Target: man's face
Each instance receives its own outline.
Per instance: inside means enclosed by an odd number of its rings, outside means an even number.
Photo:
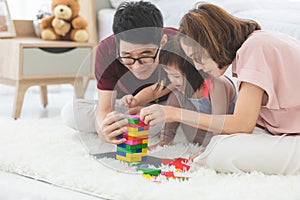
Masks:
[[[121,40],[120,39],[119,50],[119,57],[122,57],[119,59],[136,77],[137,78],[143,80],[148,78],[150,77],[157,66],[158,62],[158,55],[159,47],[153,44],[137,44],[131,43]],[[140,59],[138,60],[135,59]]]

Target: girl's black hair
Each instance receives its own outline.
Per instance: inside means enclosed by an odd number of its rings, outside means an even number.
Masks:
[[[196,69],[192,60],[188,57],[185,54],[179,43],[178,38],[175,37],[170,39],[164,46],[161,50],[159,56],[159,63],[161,67],[173,65],[176,66],[179,71],[184,75],[186,82],[185,94],[189,97],[192,97],[195,92],[203,85],[204,79],[204,74]],[[162,78],[159,79],[162,80]]]

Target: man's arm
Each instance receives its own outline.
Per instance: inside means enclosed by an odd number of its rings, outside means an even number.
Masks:
[[[98,90],[98,105],[96,115],[96,123],[95,121],[96,129],[97,133],[100,140],[110,142],[116,144],[124,143],[126,140],[125,138],[119,139],[117,136],[127,131],[127,127],[128,121],[127,119],[124,119],[124,115],[114,111],[114,107],[116,98],[117,91],[105,90]]]
[[[102,134],[101,131],[102,127],[101,126],[103,121],[108,113],[112,112],[114,109],[114,105],[116,98],[116,96],[117,92],[112,90],[99,90],[98,88],[98,105],[96,115],[96,121],[95,126],[96,124],[96,130],[98,134]]]

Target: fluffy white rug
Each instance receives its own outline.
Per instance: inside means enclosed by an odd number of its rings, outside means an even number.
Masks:
[[[121,173],[106,167],[89,155],[81,141],[81,136],[75,131],[64,126],[60,118],[54,118],[50,119],[20,120],[15,121],[9,120],[0,122],[0,170],[8,172],[12,172],[32,177],[38,180],[43,180],[58,186],[80,191],[102,197],[113,199],[204,199],[241,199],[246,200],[261,199],[265,200],[288,199],[300,199],[300,175],[294,176],[271,176],[256,172],[244,174],[220,174],[211,169],[207,169],[197,166],[193,166],[193,171],[189,180],[184,182],[174,181],[170,181],[159,183],[155,183],[139,175],[134,175],[126,173]],[[183,150],[187,153],[195,150],[182,145],[177,148]],[[174,151],[175,147],[170,147],[170,152]]]

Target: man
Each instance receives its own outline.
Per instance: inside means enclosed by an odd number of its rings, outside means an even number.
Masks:
[[[113,28],[114,35],[107,38],[100,42],[97,48],[95,64],[95,74],[97,82],[98,94],[98,105],[96,106],[94,101],[79,100],[75,100],[71,108],[72,112],[69,111],[70,107],[63,109],[62,116],[66,124],[74,128],[87,132],[92,132],[97,131],[100,139],[117,144],[125,141],[118,139],[116,136],[126,131],[127,119],[122,119],[123,114],[116,112],[115,107],[116,100],[127,94],[135,95],[144,88],[157,83],[159,73],[166,73],[157,69],[158,57],[161,47],[167,42],[168,37],[176,34],[176,29],[171,28],[167,29],[163,29],[163,18],[161,13],[154,5],[149,2],[138,1],[140,2],[124,2],[118,7],[114,17]],[[154,101],[158,103],[166,100],[166,95]]]

